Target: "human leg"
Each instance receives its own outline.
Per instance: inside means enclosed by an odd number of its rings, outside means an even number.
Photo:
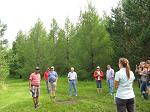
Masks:
[[[69,91],[69,96],[72,96],[72,81],[69,81],[69,88],[70,86]]]
[[[128,99],[126,104],[127,110],[129,112],[135,112],[135,102],[133,97],[132,99]]]
[[[99,80],[99,92],[103,93],[102,92],[102,80]]]
[[[112,96],[113,92],[114,82],[114,80],[109,80],[110,85],[109,90],[109,91]]]
[[[48,81],[47,79],[46,84],[47,92],[50,93],[50,90]]]
[[[74,79],[73,83],[74,93],[75,96],[77,96],[76,85],[76,81]]]
[[[99,91],[100,86],[99,82],[100,84],[99,80],[96,80],[96,82],[97,92],[99,95]]]
[[[126,112],[126,100],[124,99],[116,98],[116,100],[117,112]]]

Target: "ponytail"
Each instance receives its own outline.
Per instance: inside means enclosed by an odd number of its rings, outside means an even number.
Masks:
[[[128,63],[127,62],[126,69],[126,73],[129,80],[130,78],[130,67]]]
[[[122,66],[126,68],[126,74],[129,80],[130,78],[130,70],[129,61],[125,58],[120,58],[119,61],[122,65]]]

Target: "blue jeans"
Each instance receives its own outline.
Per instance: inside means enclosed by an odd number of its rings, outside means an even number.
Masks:
[[[146,81],[142,81],[141,88],[141,92],[145,100],[148,100],[148,94],[147,89],[147,85]]]
[[[108,79],[110,80],[107,80],[109,88],[109,92],[112,93],[113,93],[114,81],[113,79]]]
[[[135,103],[134,98],[128,99],[121,99],[116,97],[116,98],[117,112],[126,112],[127,109],[127,112],[135,112]]]
[[[71,80],[69,81],[70,83],[69,95],[72,96],[72,85],[74,89],[74,95],[77,95],[76,86],[76,81],[75,80]]]

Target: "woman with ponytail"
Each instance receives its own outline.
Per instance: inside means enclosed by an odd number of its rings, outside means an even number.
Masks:
[[[116,98],[117,112],[126,112],[126,109],[129,112],[135,112],[134,105],[135,104],[134,97],[135,97],[132,85],[135,78],[133,73],[134,72],[130,71],[129,61],[125,58],[120,58],[119,61],[118,65],[120,69],[117,73],[116,71],[115,77],[115,81],[114,83],[116,90],[117,88]]]

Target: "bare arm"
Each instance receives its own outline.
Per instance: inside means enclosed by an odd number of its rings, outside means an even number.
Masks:
[[[114,84],[115,89],[119,88],[118,87],[118,80],[117,82],[115,79]]]
[[[31,89],[31,80],[29,80],[29,89]]]

